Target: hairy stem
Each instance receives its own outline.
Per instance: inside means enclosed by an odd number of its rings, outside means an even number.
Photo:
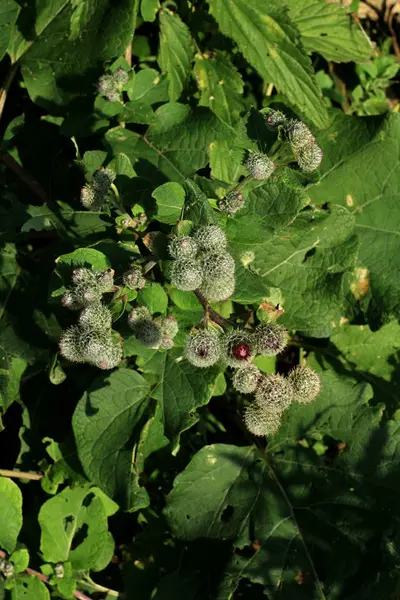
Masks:
[[[222,327],[225,327],[231,323],[222,316],[210,306],[208,300],[203,296],[199,290],[195,290],[194,292],[196,296],[202,305],[204,309],[205,313],[212,321],[216,323]]]
[[[9,90],[11,85],[18,70],[18,64],[16,63],[11,66],[11,67],[8,73],[0,90],[0,120],[2,115]]]
[[[0,469],[0,476],[14,478],[26,479],[31,480],[40,480],[43,476],[43,474],[39,473],[33,473],[16,471]]]

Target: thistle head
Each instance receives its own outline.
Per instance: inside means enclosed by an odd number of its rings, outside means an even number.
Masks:
[[[286,129],[286,133],[287,137],[292,149],[293,153],[296,154],[304,147],[315,143],[315,138],[313,134],[309,128],[303,122],[293,119],[288,122]]]
[[[203,330],[192,333],[187,336],[184,351],[185,358],[192,364],[197,367],[203,368],[211,366],[217,362],[221,355],[221,345],[219,336],[214,330]]]
[[[95,210],[100,208],[103,204],[103,199],[98,193],[96,189],[90,184],[87,184],[82,187],[80,195],[80,200],[83,207],[89,210]]]
[[[178,322],[176,318],[172,316],[166,317],[161,317],[160,324],[163,336],[172,339],[175,337],[178,332],[179,327]]]
[[[245,166],[249,173],[251,177],[257,180],[265,180],[269,178],[272,174],[276,167],[272,160],[266,155],[262,153],[251,152],[248,157]]]
[[[145,287],[146,283],[146,280],[142,273],[141,269],[132,265],[123,275],[123,283],[125,287],[131,290],[139,290]]]
[[[117,68],[111,76],[113,83],[117,86],[121,86],[125,85],[128,81],[129,80],[129,76],[127,72],[123,69],[121,68]]]
[[[261,374],[259,370],[255,365],[246,363],[244,366],[242,366],[235,370],[232,380],[232,384],[235,389],[240,392],[246,394],[254,392],[258,384]]]
[[[288,332],[286,328],[274,322],[264,324],[260,325],[256,328],[255,333],[258,353],[265,356],[274,356],[283,351],[287,344],[288,338]]]
[[[321,148],[315,143],[312,143],[302,148],[297,154],[296,158],[300,169],[304,172],[313,172],[319,167],[323,157],[323,153]]]
[[[255,397],[256,401],[260,406],[272,408],[278,411],[282,412],[288,408],[293,398],[293,390],[291,384],[285,378],[278,374],[269,374],[264,376],[260,379],[255,392]]]
[[[198,229],[194,234],[194,239],[197,243],[199,250],[204,251],[214,251],[212,250],[220,251],[226,248],[227,242],[225,234],[223,230],[219,227],[215,225],[208,225]]]
[[[106,74],[100,77],[98,81],[97,88],[98,86],[98,92],[102,95],[106,97],[107,95],[115,89],[115,86],[112,75]]]
[[[254,402],[245,409],[244,418],[245,425],[249,432],[256,436],[263,436],[274,435],[279,430],[281,423],[281,412],[273,408],[269,407],[261,406],[255,402]]]
[[[198,251],[198,247],[196,241],[192,238],[188,236],[182,236],[180,237],[174,237],[169,244],[168,249],[170,254],[172,258],[178,260],[190,258],[192,259],[196,257]]]
[[[187,291],[192,291],[196,289],[201,285],[203,278],[203,270],[198,260],[188,258],[174,261],[171,268],[170,277],[172,284],[179,289]]]
[[[234,277],[235,269],[235,262],[231,255],[225,251],[214,251],[216,250],[202,253],[200,258],[200,262],[204,276],[203,279],[203,283],[212,286],[218,284],[223,284],[227,281],[229,281]]]
[[[57,563],[54,568],[55,576],[58,578],[62,579],[64,576],[64,565],[61,563]]]
[[[221,211],[226,214],[231,216],[235,214],[245,206],[245,200],[242,193],[237,191],[233,191],[229,192],[225,197],[218,202],[218,206]]]
[[[228,333],[223,336],[223,356],[229,366],[234,367],[240,367],[251,360],[256,355],[256,345],[254,335],[252,332],[244,330],[237,330],[232,332]]]
[[[96,283],[95,286],[96,291],[101,294],[109,292],[113,290],[114,284],[114,270],[110,268],[103,271],[97,272],[95,274]]]
[[[106,331],[111,329],[112,321],[112,315],[109,309],[105,305],[100,302],[96,302],[83,309],[79,316],[79,323],[82,327],[93,330],[100,331]]]
[[[108,346],[106,348],[103,356],[99,362],[94,365],[103,370],[107,370],[115,368],[120,362],[123,356],[122,346],[113,342],[112,338],[110,338]]]
[[[304,367],[298,366],[289,373],[288,380],[292,387],[293,391],[293,400],[299,403],[305,404],[314,401],[320,392],[321,386],[320,378],[317,373],[309,367]]]
[[[112,183],[115,180],[116,176],[115,172],[111,169],[107,168],[102,168],[94,173],[93,177],[92,184],[101,196],[105,196],[108,192]]]
[[[72,362],[82,363],[86,360],[82,354],[80,343],[80,339],[82,334],[82,328],[76,325],[70,327],[62,332],[59,342],[59,346],[61,355],[68,360]]]
[[[72,290],[67,289],[61,299],[61,302],[64,307],[73,310],[78,310],[82,307],[80,303],[78,302],[74,293]]]
[[[217,281],[213,283],[209,283],[204,280],[201,286],[200,291],[204,297],[208,300],[212,302],[220,302],[225,300],[232,296],[235,290],[235,277],[233,276],[228,279],[221,281]]]
[[[144,319],[151,319],[151,314],[147,307],[143,306],[138,306],[140,307],[136,307],[129,313],[128,320],[128,324],[134,329],[136,323]]]
[[[287,119],[286,115],[282,112],[278,110],[269,109],[265,109],[260,111],[263,115],[267,126],[270,130],[274,131],[278,129],[278,127],[283,126],[287,123]]]

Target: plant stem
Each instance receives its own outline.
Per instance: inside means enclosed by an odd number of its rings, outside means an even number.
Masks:
[[[16,63],[11,66],[11,67],[1,88],[0,89],[0,120],[2,115],[7,97],[8,92],[16,74],[18,70],[18,64]]]
[[[122,596],[119,592],[103,586],[94,582],[89,576],[85,576],[84,580],[80,582],[82,585],[86,585],[91,587],[92,588],[97,591],[106,593],[111,596],[118,597]]]
[[[121,201],[120,195],[118,190],[114,183],[111,183],[111,184],[110,188],[113,193],[113,196],[115,199],[114,203],[113,201],[114,206],[122,216],[126,212]]]
[[[204,309],[206,315],[210,317],[212,321],[213,321],[222,327],[225,327],[231,323],[222,316],[210,306],[208,300],[203,296],[199,290],[195,290],[194,292],[196,296],[202,305]]]
[[[40,480],[43,476],[43,474],[39,473],[34,473],[6,470],[0,469],[0,476],[14,478],[16,478],[34,480]]]

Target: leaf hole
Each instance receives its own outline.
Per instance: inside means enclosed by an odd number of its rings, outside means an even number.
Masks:
[[[65,533],[69,536],[74,526],[75,518],[73,515],[70,515],[64,518],[64,527]]]
[[[314,247],[306,252],[305,257],[304,255],[303,263],[307,261],[309,259],[314,256],[316,252],[316,248]]]
[[[190,515],[186,515],[186,519],[189,520],[190,520],[191,516],[190,518]]]
[[[83,524],[81,528],[77,531],[73,539],[73,541],[71,545],[72,549],[75,549],[84,542],[88,535],[88,526],[87,524]]]
[[[234,511],[234,507],[230,505],[227,505],[223,511],[220,518],[222,519],[220,520],[226,523],[229,522],[232,518]]]

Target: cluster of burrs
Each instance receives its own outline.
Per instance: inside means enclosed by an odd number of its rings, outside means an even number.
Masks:
[[[178,323],[174,316],[160,317],[153,318],[147,307],[141,306],[133,309],[128,316],[128,323],[137,339],[146,347],[154,349],[162,349],[167,350],[173,347],[174,344],[173,339],[178,332]]]
[[[5,559],[0,559],[0,572],[4,577],[6,579],[10,578],[14,576],[14,565],[12,562]]]
[[[283,112],[264,108],[261,112],[265,119],[267,127],[272,130],[278,131],[280,143],[288,143],[300,169],[304,172],[313,172],[318,168],[322,160],[323,153],[310,129],[302,121],[287,118]],[[277,166],[272,158],[266,153],[250,151],[245,162],[245,166],[249,174],[249,178],[257,180],[266,180],[270,178]],[[240,184],[217,203],[222,212],[228,215],[234,215],[245,206],[245,200]]]
[[[280,426],[282,415],[292,402],[307,403],[313,401],[320,392],[320,378],[310,367],[297,367],[286,377],[276,374],[263,374],[252,361],[255,356],[275,356],[285,349],[288,339],[288,333],[286,328],[274,322],[259,325],[254,331],[243,329],[221,334],[213,328],[194,331],[187,337],[184,352],[185,358],[192,364],[201,368],[212,366],[217,363],[234,368],[232,383],[236,390],[245,394],[254,394],[254,400],[245,410],[244,421],[248,430],[253,434],[258,436],[271,435],[277,432]]]
[[[199,290],[202,295],[209,300],[217,302],[225,300],[233,294],[235,287],[235,264],[234,260],[227,250],[227,239],[222,229],[215,225],[209,225],[198,228],[191,236],[183,236],[174,238],[169,245],[169,252],[173,260],[170,275],[171,283],[179,289],[187,291]]]
[[[103,294],[114,291],[114,273],[112,269],[96,272],[86,268],[76,268],[72,274],[72,285],[64,294],[62,298],[62,304],[69,309],[79,311],[78,324],[69,327],[62,333],[59,344],[61,354],[70,361],[80,363],[87,363],[102,369],[111,369],[119,363],[122,357],[122,349],[121,344],[115,341],[112,332],[112,315],[109,309],[102,301]]]
[[[84,185],[81,191],[80,197],[81,203],[87,210],[100,210],[106,202],[107,197],[110,191],[112,183],[115,179],[116,175],[113,170],[106,168],[102,168],[97,171],[94,174],[91,182]]]
[[[108,100],[112,102],[120,101],[124,85],[128,82],[129,77],[127,72],[123,68],[118,68],[112,73],[101,76],[98,82],[98,92]]]

